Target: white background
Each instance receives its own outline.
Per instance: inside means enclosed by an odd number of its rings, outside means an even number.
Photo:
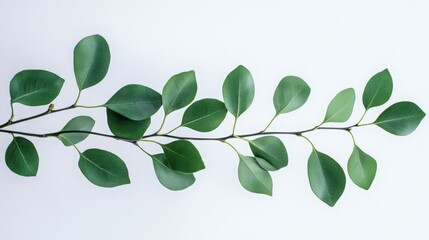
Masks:
[[[25,69],[47,69],[66,79],[62,92],[55,102],[57,107],[69,106],[78,94],[72,66],[73,48],[81,38],[97,33],[103,35],[110,44],[112,59],[108,75],[100,84],[83,92],[81,104],[92,105],[103,103],[122,86],[131,83],[139,83],[161,91],[164,83],[174,74],[191,69],[196,70],[199,87],[197,99],[208,97],[221,98],[221,86],[226,75],[240,63],[249,68],[255,78],[256,96],[250,109],[238,120],[238,133],[247,133],[261,130],[273,115],[272,95],[278,82],[286,75],[299,75],[311,86],[312,92],[307,105],[295,112],[279,117],[271,130],[297,130],[312,127],[322,120],[327,104],[336,93],[347,87],[354,87],[357,94],[355,111],[349,122],[338,126],[344,126],[357,122],[363,111],[360,94],[370,76],[388,67],[394,79],[394,93],[388,104],[404,100],[415,101],[424,111],[429,112],[427,68],[429,61],[429,5],[423,1],[357,1],[347,4],[343,1],[65,1],[10,1],[0,0],[0,115],[2,123],[9,118],[9,82],[16,72]],[[240,186],[237,176],[238,158],[227,145],[216,142],[196,142],[208,168],[196,174],[197,181],[191,188],[180,192],[171,192],[162,187],[156,179],[150,159],[130,144],[92,136],[78,146],[82,149],[98,147],[108,149],[119,155],[128,165],[132,184],[111,189],[97,188],[84,178],[77,165],[78,156],[73,148],[66,148],[56,139],[31,139],[37,147],[40,157],[38,177],[26,178],[15,175],[4,164],[0,164],[0,239],[292,239],[429,239],[427,227],[429,212],[429,162],[427,156],[429,125],[425,118],[417,131],[406,137],[393,136],[374,126],[355,130],[357,144],[378,161],[378,173],[370,191],[361,190],[348,179],[345,192],[333,209],[313,196],[306,175],[306,162],[311,149],[308,143],[294,136],[282,137],[288,149],[290,161],[288,168],[273,173],[274,197],[251,194]],[[44,133],[59,130],[73,116],[85,113],[98,119],[94,130],[108,132],[103,109],[64,112],[14,126],[13,129]],[[344,167],[351,152],[351,139],[345,132],[319,131],[308,135],[319,150],[329,154]],[[16,117],[20,118],[44,111],[47,107],[31,108],[16,104]],[[223,125],[209,136],[221,136],[230,132],[233,118],[229,115]],[[174,127],[180,122],[182,110],[169,116],[165,131]],[[0,137],[0,151],[2,156],[12,137],[3,133]],[[370,111],[364,122],[372,121],[387,105]],[[162,116],[161,111],[154,117],[149,133],[157,128]],[[247,145],[235,139],[234,144],[244,153],[250,153]],[[190,130],[180,129],[177,134],[199,136]],[[144,145],[151,153],[160,151],[156,146]]]

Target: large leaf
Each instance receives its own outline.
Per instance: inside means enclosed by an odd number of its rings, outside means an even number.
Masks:
[[[39,160],[38,154],[36,149],[32,142],[22,137],[13,137],[12,141],[6,150],[5,159],[6,159],[6,163],[10,170],[19,175],[24,176],[36,176],[38,170]]]
[[[186,110],[183,116],[181,126],[184,126],[200,132],[207,132],[211,131],[215,129],[222,123],[225,118],[227,111],[224,103],[218,100],[214,99],[202,99],[191,104]]]
[[[274,93],[273,101],[276,112],[277,115],[283,113],[291,112],[299,108],[304,105],[308,98],[310,94],[311,89],[305,81],[298,77],[294,76],[287,76],[281,80],[276,89]]]
[[[252,75],[245,67],[240,65],[236,68],[230,73],[229,73],[224,82],[222,89],[224,101],[227,109],[237,118],[245,111],[249,108],[253,100],[255,92],[255,89]]]
[[[70,120],[64,127],[61,131],[91,131],[95,123],[94,119],[88,116],[79,116]],[[87,136],[90,134],[86,133],[63,133],[58,136],[58,137],[62,142],[65,146],[71,146],[80,142],[87,138]]]
[[[375,177],[377,168],[377,162],[370,156],[366,153],[362,151],[359,147],[355,145],[352,153],[348,161],[347,165],[348,173],[352,181],[358,186],[364,189],[368,190],[370,187]]]
[[[152,120],[149,118],[138,121],[134,121],[127,118],[111,110],[107,109],[107,120],[109,128],[114,135],[120,137],[131,139],[140,139],[144,134],[150,125]]]
[[[409,134],[413,132],[418,126],[421,121],[425,116],[425,114],[420,107],[419,107],[414,103],[405,101],[403,102],[399,102],[394,104],[381,113],[374,123],[385,130],[395,135],[404,136]]]
[[[196,172],[205,168],[204,162],[203,162],[201,157],[198,151],[192,143],[186,140],[179,140],[163,145],[162,146],[163,150],[172,169],[184,173],[192,173]]]
[[[262,159],[266,161],[258,161],[262,168],[266,170],[277,170],[287,166],[288,162],[288,155],[285,147],[282,141],[278,138],[274,136],[264,136],[254,140],[250,140],[249,143],[251,150],[255,157]]]
[[[43,70],[25,70],[16,74],[13,78],[10,83],[10,94],[12,103],[21,103],[28,106],[36,106],[45,105],[51,103],[59,94],[64,82],[62,78],[53,73]]]
[[[238,169],[238,174],[239,180],[242,186],[247,190],[254,193],[266,194],[267,195],[272,196],[272,190],[273,184],[272,179],[269,173],[264,169],[260,167],[256,161],[255,157],[239,155],[240,159]]]
[[[308,175],[311,188],[315,195],[321,200],[330,206],[334,206],[344,191],[345,187],[346,180],[344,171],[338,163],[333,159],[329,156],[314,149],[313,150],[308,161]]]
[[[392,78],[387,68],[386,69],[374,75],[368,82],[365,87],[362,99],[364,105],[367,110],[373,107],[380,106],[388,101],[392,93],[393,87],[393,83]]]
[[[191,103],[194,99],[196,95],[197,89],[197,84],[195,75],[195,71],[190,71],[186,72],[183,72],[173,76],[170,78],[164,87],[162,93],[162,97],[163,107],[166,114],[168,114],[174,111],[182,108],[186,106]]]
[[[110,52],[108,44],[102,36],[98,35],[94,35],[83,38],[77,45],[74,50],[74,71],[77,83],[79,90],[85,89],[95,85],[104,79],[107,73],[109,67],[110,61]]]
[[[135,84],[131,84],[123,87],[119,90],[106,102],[104,106],[109,109],[125,117],[135,121],[139,121],[150,117],[157,112],[160,107],[161,107],[162,101],[161,95],[153,89],[141,85]]]
[[[98,149],[89,149],[80,154],[79,167],[82,172],[87,179],[94,184],[101,187],[114,187],[130,183],[129,175],[128,174],[128,170],[125,164],[119,157],[112,153],[104,150]]]
[[[195,178],[193,174],[187,174],[175,171],[170,167],[167,158],[164,154],[157,154],[152,156],[153,164],[156,175],[160,183],[168,189],[171,190],[176,191],[185,189],[192,185],[195,182]]]
[[[324,123],[327,122],[343,122],[347,121],[350,117],[352,113],[354,105],[355,99],[355,93],[354,89],[350,88],[348,88],[338,93],[331,101],[328,106],[324,121]]]

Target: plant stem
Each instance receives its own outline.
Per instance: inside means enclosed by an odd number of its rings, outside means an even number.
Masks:
[[[315,150],[316,149],[314,145],[311,140],[307,137],[301,134],[299,136],[307,140],[311,145],[313,150]]]
[[[239,117],[235,117],[233,126],[232,135],[235,135],[235,131],[238,118]]]
[[[171,133],[181,127],[183,126],[181,125],[180,125],[176,127],[164,134],[160,134],[163,135],[167,135]]]
[[[166,120],[167,114],[164,114],[164,116],[162,120],[161,124],[159,128],[154,134],[158,134],[162,129],[164,125]]]
[[[150,157],[154,156],[148,152],[141,147],[138,143],[135,143],[136,146],[147,155]]]
[[[359,125],[364,118],[368,110],[369,109],[366,109],[363,114],[362,116],[356,124],[357,125]]]
[[[261,132],[265,132],[271,125],[275,119],[278,115],[279,114],[275,114],[273,118],[271,119],[269,123]]]
[[[223,143],[227,144],[229,146],[236,152],[239,157],[240,155],[240,154],[236,148],[231,144],[229,142],[223,141]]]

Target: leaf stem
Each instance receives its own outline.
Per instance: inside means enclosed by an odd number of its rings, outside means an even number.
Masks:
[[[356,124],[357,125],[359,125],[364,118],[368,110],[369,109],[365,109],[365,110],[362,116]]]
[[[315,150],[316,149],[314,145],[311,140],[307,137],[301,134],[299,136],[307,140],[311,145],[313,150]]]
[[[271,125],[278,115],[279,114],[275,114],[273,118],[271,119],[269,123],[261,132],[265,132]]]
[[[226,141],[221,141],[231,147],[237,154],[239,157],[240,155],[240,153],[238,151],[233,145]]]
[[[235,135],[235,131],[238,118],[239,117],[235,117],[233,126],[232,135]]]
[[[77,106],[77,104],[80,98],[82,90],[81,92],[80,88],[78,92],[77,98],[73,104],[73,106]]]
[[[158,130],[154,133],[155,135],[159,133],[162,129],[164,125],[166,120],[167,114],[164,114],[164,116],[162,120],[161,124]]]
[[[180,125],[176,127],[164,134],[159,134],[162,135],[168,135],[176,130],[181,127],[183,126],[181,125]]]
[[[153,157],[153,155],[148,152],[141,147],[138,143],[135,143],[135,147],[136,146],[147,155],[150,157]]]
[[[352,131],[348,131],[353,141],[353,144],[356,145],[356,142],[353,134]]]

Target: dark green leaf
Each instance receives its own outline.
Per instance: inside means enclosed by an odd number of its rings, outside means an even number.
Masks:
[[[163,150],[172,169],[184,173],[192,173],[196,172],[205,168],[204,162],[203,162],[201,157],[198,151],[192,143],[186,140],[179,140],[163,145],[162,146]]]
[[[327,122],[343,122],[347,121],[350,117],[352,113],[354,105],[355,99],[355,93],[354,89],[350,88],[348,88],[338,93],[331,101],[329,105],[325,116],[324,123]]]
[[[355,145],[352,153],[348,161],[347,170],[348,168],[348,173],[352,181],[358,186],[364,189],[368,190],[370,187],[375,177],[377,168],[377,162],[370,156],[366,153],[362,151],[359,147]]]
[[[186,110],[183,116],[181,125],[201,132],[208,132],[213,130],[217,128],[222,122],[225,118],[227,111],[224,103],[218,100],[214,99],[202,99],[191,104]]]
[[[94,184],[101,187],[114,187],[130,183],[129,175],[128,174],[128,170],[125,164],[119,157],[112,153],[104,150],[98,149],[89,149],[80,154],[79,167],[82,172],[87,179]]]
[[[239,155],[240,158],[238,170],[238,174],[239,180],[242,186],[247,190],[254,193],[266,194],[267,195],[272,196],[272,191],[273,183],[270,174],[257,163],[255,157]]]
[[[345,187],[346,180],[344,171],[338,163],[333,159],[329,156],[323,153],[316,151],[314,148],[308,160],[308,174],[310,185],[312,190],[318,198],[330,206],[334,206],[344,191]]]
[[[36,106],[45,105],[51,103],[59,94],[64,82],[62,78],[53,73],[43,70],[25,70],[16,74],[13,78],[10,83],[10,94],[12,103],[21,103],[28,106]]]
[[[224,82],[222,90],[223,94],[224,101],[227,109],[237,118],[245,111],[249,108],[253,100],[255,92],[255,89],[252,75],[245,67],[240,65],[236,68],[230,73],[229,73]]]
[[[135,121],[139,121],[150,117],[157,112],[160,107],[162,103],[162,99],[160,94],[152,89],[141,85],[135,84],[132,84],[125,86],[115,93],[107,102],[104,106],[109,109],[125,117]]]
[[[270,171],[274,170],[278,170],[288,165],[288,155],[285,147],[282,141],[278,138],[274,136],[265,136],[254,140],[250,140],[249,143],[251,150],[255,157],[261,158],[267,162],[259,161],[257,162],[260,163],[261,167],[265,169]]]
[[[370,79],[365,87],[362,100],[364,105],[367,110],[373,107],[379,106],[387,102],[392,94],[393,86],[392,78],[387,68],[375,75]]]
[[[156,175],[161,184],[168,189],[175,191],[186,189],[190,186],[195,182],[195,178],[193,174],[186,174],[179,172],[173,170],[169,165],[167,158],[164,154],[157,154],[152,156],[153,164]]]
[[[120,137],[131,139],[140,139],[144,134],[150,125],[152,120],[149,118],[142,120],[138,121],[134,121],[127,118],[111,110],[107,109],[107,120],[109,128],[114,135]]]
[[[420,107],[419,107],[414,103],[405,101],[403,102],[399,102],[394,104],[381,113],[374,123],[385,130],[395,135],[404,136],[409,134],[413,132],[418,126],[421,121],[425,116],[425,114]]]
[[[194,99],[196,95],[197,89],[197,84],[195,75],[195,71],[190,71],[186,72],[183,72],[173,76],[170,78],[164,87],[162,93],[162,97],[163,107],[166,114],[168,114],[174,111],[182,108],[186,106],[191,103]]]
[[[8,147],[5,155],[6,163],[10,170],[19,175],[24,176],[36,176],[38,170],[39,160],[38,154],[36,149],[32,142],[24,138],[20,137],[13,137],[12,141]]]
[[[294,76],[287,76],[281,80],[276,89],[274,94],[273,101],[276,112],[277,115],[283,113],[291,112],[299,108],[304,105],[308,98],[310,94],[311,89],[305,81],[298,77]]]
[[[88,116],[79,116],[70,120],[64,127],[61,131],[91,131],[95,123],[94,119]],[[87,138],[87,136],[90,134],[86,133],[63,133],[58,136],[58,137],[62,142],[65,146],[71,146],[80,142]]]
[[[102,36],[98,35],[94,35],[83,38],[77,45],[74,50],[74,71],[78,86],[79,90],[85,89],[95,85],[104,79],[107,73],[109,67],[110,61],[110,52],[108,44]]]

